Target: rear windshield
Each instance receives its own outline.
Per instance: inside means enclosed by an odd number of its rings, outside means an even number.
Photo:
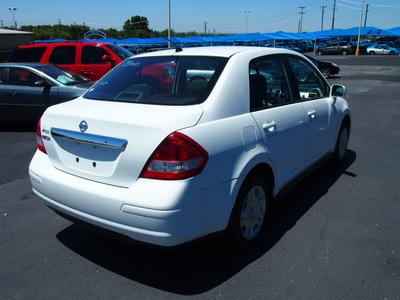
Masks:
[[[181,56],[177,57],[171,56],[143,57],[138,56],[124,61],[102,79],[85,94],[84,98],[89,99],[123,102],[168,105],[187,105],[200,103],[205,100],[213,88],[227,62],[227,58],[213,57],[207,57]]]
[[[46,47],[33,47],[31,48],[16,48],[11,54],[8,60],[10,62],[39,62],[44,53],[46,49]]]

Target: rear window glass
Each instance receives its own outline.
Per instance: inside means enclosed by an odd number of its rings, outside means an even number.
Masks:
[[[210,57],[174,56],[138,57],[137,58],[126,60],[103,78],[85,94],[84,98],[89,99],[123,102],[168,105],[187,105],[201,103],[206,99],[213,88],[227,62],[227,58]]]
[[[33,47],[31,48],[17,48],[13,51],[8,60],[10,62],[39,62],[44,53],[46,49],[46,47]]]

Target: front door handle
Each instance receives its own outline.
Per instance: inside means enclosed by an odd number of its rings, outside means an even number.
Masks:
[[[8,93],[12,96],[16,96],[18,93],[18,91],[16,90],[12,90]]]
[[[276,122],[272,121],[270,122],[268,122],[263,125],[263,128],[265,132],[272,132],[276,130]]]

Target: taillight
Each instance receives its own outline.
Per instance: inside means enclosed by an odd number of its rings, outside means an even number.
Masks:
[[[44,145],[41,130],[41,119],[40,119],[37,126],[37,134],[36,138],[37,144],[37,148],[44,153],[47,154],[47,152]]]
[[[189,178],[201,173],[209,157],[208,153],[197,143],[182,133],[174,132],[176,133],[171,134],[160,144],[147,163],[142,173],[142,177],[146,178],[176,180]]]

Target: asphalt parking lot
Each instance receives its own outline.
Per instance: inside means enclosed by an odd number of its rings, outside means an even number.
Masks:
[[[400,111],[400,56],[359,56],[323,56],[315,58],[333,61],[340,65],[342,72],[328,81],[344,84],[347,90],[347,99],[352,110],[353,122],[348,154],[344,165],[338,169],[327,163],[313,173],[292,190],[275,206],[265,238],[253,249],[246,253],[235,252],[217,241],[205,241],[167,250],[132,244],[106,237],[66,221],[44,206],[32,192],[28,175],[28,164],[36,149],[34,128],[3,126],[0,132],[0,299],[175,299],[189,296],[198,299],[398,299],[400,294]]]

